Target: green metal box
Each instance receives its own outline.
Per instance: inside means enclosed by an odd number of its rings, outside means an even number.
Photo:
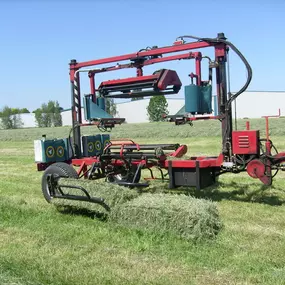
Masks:
[[[34,147],[35,161],[38,162],[45,163],[56,162],[65,161],[67,156],[66,145],[64,140],[62,139],[54,139],[50,140],[42,139],[40,140],[35,140],[34,143]]]
[[[96,135],[94,136],[82,136],[82,153],[84,157],[96,156],[101,154],[102,152],[102,146],[101,135]]]
[[[201,91],[199,86],[192,84],[184,87],[185,93],[185,111],[194,115],[195,114],[200,112],[200,103]]]
[[[201,99],[201,103],[200,108],[201,106],[201,112],[202,114],[207,113],[207,114],[212,113],[212,87],[211,85],[207,85],[205,86],[201,86],[201,95],[202,93]]]
[[[107,145],[108,144],[110,143],[110,135],[108,134],[102,134],[101,136],[102,148],[102,152]]]
[[[198,85],[190,84],[192,85],[185,86],[185,111],[194,115],[197,114],[208,114],[212,113],[212,87],[211,85],[201,86],[196,86]]]
[[[69,138],[65,138],[63,139],[65,146],[65,154],[66,160],[69,160],[73,158],[73,153],[72,144]]]

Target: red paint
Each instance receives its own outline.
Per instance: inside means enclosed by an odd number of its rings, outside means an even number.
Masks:
[[[164,57],[158,58],[153,59],[145,60],[143,64],[144,66],[158,63],[170,61],[188,59],[193,59],[197,57],[201,57],[202,56],[200,52],[188,52],[188,53],[176,55]]]
[[[245,131],[233,131],[232,134],[232,143],[233,153],[236,154],[259,154],[259,131],[251,130],[247,130]]]
[[[137,77],[143,76],[143,72],[142,67],[138,67],[137,70]]]
[[[217,119],[221,119],[221,116],[198,116],[194,117],[189,117],[185,119],[188,121],[202,120]]]
[[[91,93],[89,94],[92,94],[92,100],[95,104],[96,102],[96,92],[94,75],[96,74],[93,73],[89,73],[88,76],[89,76],[90,86],[90,91]]]
[[[159,56],[163,54],[178,52],[183,51],[196,49],[210,47],[210,46],[214,46],[215,44],[204,42],[194,42],[192,43],[185,43],[187,44],[173,46],[158,48],[151,50],[134,53],[111,57],[95,60],[88,61],[84,62],[80,62],[76,64],[76,68],[78,69],[84,67],[99,65],[109,63],[115,62],[116,63],[122,61],[129,60],[138,57]]]
[[[201,168],[216,167],[221,167],[221,166],[223,162],[223,156],[221,153],[219,156],[214,158],[204,157],[197,157],[196,159],[182,160],[172,160],[172,167],[175,168],[196,168],[196,162],[198,159],[199,163],[199,167]],[[169,161],[165,161],[165,167],[168,168],[169,166]]]
[[[275,163],[279,163],[277,164],[285,162],[285,152],[281,152],[275,155],[274,156],[273,162]]]
[[[279,107],[278,112],[278,114],[277,115],[273,115],[263,116],[264,119],[265,117],[266,123],[266,139],[269,140],[270,140],[269,135],[269,118],[276,118],[281,116],[281,110]]]
[[[120,91],[122,87],[131,85],[135,85],[135,89],[142,87],[147,86],[147,88],[153,87],[153,89],[160,89],[157,91],[164,91],[167,87],[171,85],[175,86],[178,90],[181,88],[182,84],[176,72],[172,70],[164,69],[152,75],[132,77],[121,79],[103,81],[98,88],[98,90],[106,90],[107,94],[109,92]],[[132,87],[129,87],[130,91],[131,91]]]
[[[187,147],[186,145],[182,145],[178,147],[176,151],[170,154],[169,156],[173,157],[177,157],[179,158],[181,157],[187,153]]]
[[[197,85],[200,86],[201,86],[201,57],[196,57],[195,60],[196,71],[197,81]]]
[[[247,173],[253,178],[262,178],[265,174],[265,166],[263,162],[258,159],[253,159],[255,160],[250,161],[247,166]]]
[[[224,44],[219,44],[215,46],[215,54],[216,58],[221,57],[225,57],[226,55],[226,45]]]

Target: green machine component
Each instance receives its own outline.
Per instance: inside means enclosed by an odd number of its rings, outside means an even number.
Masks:
[[[82,147],[83,153],[82,153],[84,157],[96,156],[101,154],[103,149],[102,144],[101,135],[95,135],[93,136],[82,136]]]
[[[99,108],[105,111],[105,98],[101,97],[97,97],[97,100],[96,98]]]
[[[42,139],[40,140],[36,140],[34,141],[34,145],[35,161],[37,162],[46,163],[57,162],[66,161],[67,159],[67,154],[66,143],[64,139],[54,139],[50,140]]]
[[[107,145],[108,144],[110,143],[110,135],[108,134],[103,134],[101,135],[102,149],[104,149]]]
[[[66,160],[69,160],[73,158],[73,151],[71,142],[69,138],[65,138],[63,139],[65,146],[65,154]]]
[[[185,111],[194,115],[197,114],[207,114],[212,113],[212,86],[210,85],[202,86],[198,86],[194,84],[190,84],[192,85],[185,86]]]
[[[212,85],[207,85],[205,86],[201,86],[199,87],[201,91],[201,102],[200,100],[201,113],[203,114],[208,113],[206,114],[212,113]]]
[[[87,94],[89,95],[85,95],[83,99],[84,113],[85,120],[97,120],[101,118],[112,118],[112,116],[105,111],[105,105],[104,98],[97,97],[99,106],[98,105],[92,101],[92,94]]]
[[[185,111],[194,115],[194,114],[199,113],[200,109],[200,100],[201,92],[199,86],[192,84],[184,87],[185,93]]]

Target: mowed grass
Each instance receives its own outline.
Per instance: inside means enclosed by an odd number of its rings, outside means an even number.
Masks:
[[[284,174],[279,172],[272,187],[265,188],[259,181],[249,178],[246,173],[237,175],[229,174],[220,177],[218,184],[201,191],[197,196],[218,202],[218,207],[224,227],[215,240],[192,243],[172,235],[128,229],[96,218],[94,214],[84,211],[62,213],[45,201],[41,193],[41,173],[36,171],[33,150],[33,141],[45,133],[51,137],[62,137],[68,135],[69,127],[48,129],[35,129],[0,131],[0,284],[34,285],[49,284],[165,284],[285,284],[285,207]],[[220,152],[219,124],[211,123],[207,128],[207,122],[196,122],[194,127],[163,124],[122,125],[114,129],[113,137],[130,137],[141,143],[182,143],[188,145],[190,155],[202,154],[215,155]],[[285,149],[284,119],[273,119],[269,122],[272,127],[272,139],[279,150]],[[167,191],[167,183],[153,181],[150,189],[154,191]],[[264,135],[264,120],[256,120],[251,123],[262,129]],[[86,134],[98,131],[89,127],[84,130]],[[238,122],[243,128],[245,120]],[[189,188],[189,194],[194,194],[194,190]]]

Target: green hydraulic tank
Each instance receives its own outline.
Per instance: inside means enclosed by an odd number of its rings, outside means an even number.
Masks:
[[[207,85],[205,86],[201,86],[201,105],[200,104],[201,110],[201,112],[202,114],[209,113],[207,114],[212,113],[212,87],[211,85]]]
[[[193,84],[185,86],[185,112],[193,114],[200,113],[200,104],[201,90],[199,86]]]

